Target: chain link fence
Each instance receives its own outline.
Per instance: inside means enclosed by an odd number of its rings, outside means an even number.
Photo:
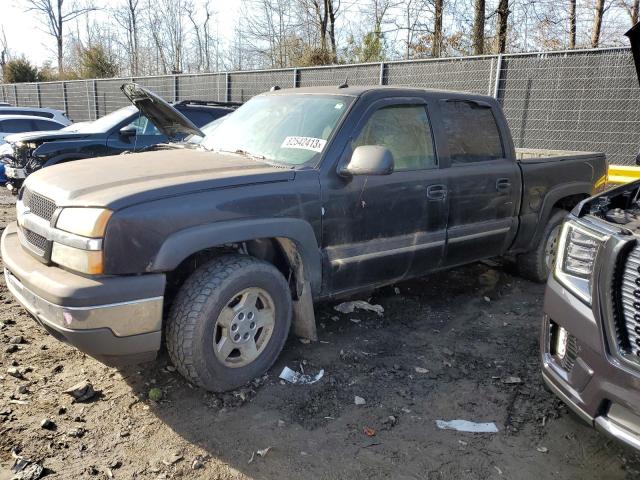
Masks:
[[[630,49],[625,48],[435,59],[321,67],[126,78],[0,85],[0,100],[18,106],[49,107],[65,111],[73,121],[90,121],[129,104],[118,87],[125,81],[134,81],[149,88],[169,101],[190,100],[206,100],[242,102],[277,85],[281,87],[332,86],[346,82],[352,85],[393,85],[465,91],[495,96],[503,105],[517,147],[596,151],[605,151],[611,164],[632,165],[640,146],[640,90]]]

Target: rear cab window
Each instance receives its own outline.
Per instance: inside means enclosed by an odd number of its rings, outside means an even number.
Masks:
[[[462,165],[504,159],[505,153],[499,128],[495,117],[490,107],[472,101],[460,100],[449,100],[442,102],[441,107],[444,131],[447,139],[451,165]]]

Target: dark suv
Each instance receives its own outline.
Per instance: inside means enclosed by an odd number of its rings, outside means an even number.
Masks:
[[[174,141],[180,141],[190,135],[204,136],[199,128],[226,115],[234,110],[238,104],[198,101],[182,101],[171,105],[149,91],[138,85],[132,83],[122,85],[123,92],[133,104],[115,111],[95,121],[80,125],[77,130],[36,132],[7,136],[6,141],[10,146],[4,147],[0,153],[0,160],[6,163],[7,187],[15,193],[28,175],[41,168],[68,161],[146,150],[153,145]]]

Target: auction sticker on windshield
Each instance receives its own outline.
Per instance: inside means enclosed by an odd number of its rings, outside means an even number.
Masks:
[[[312,137],[292,136],[287,136],[284,140],[280,148],[284,148],[301,149],[309,150],[317,152],[321,152],[326,144],[327,140]]]

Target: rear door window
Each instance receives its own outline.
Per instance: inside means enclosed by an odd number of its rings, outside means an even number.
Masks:
[[[451,164],[458,165],[501,159],[505,157],[499,129],[491,108],[468,101],[447,101],[442,103],[441,107],[443,119],[443,124],[447,138]]]

